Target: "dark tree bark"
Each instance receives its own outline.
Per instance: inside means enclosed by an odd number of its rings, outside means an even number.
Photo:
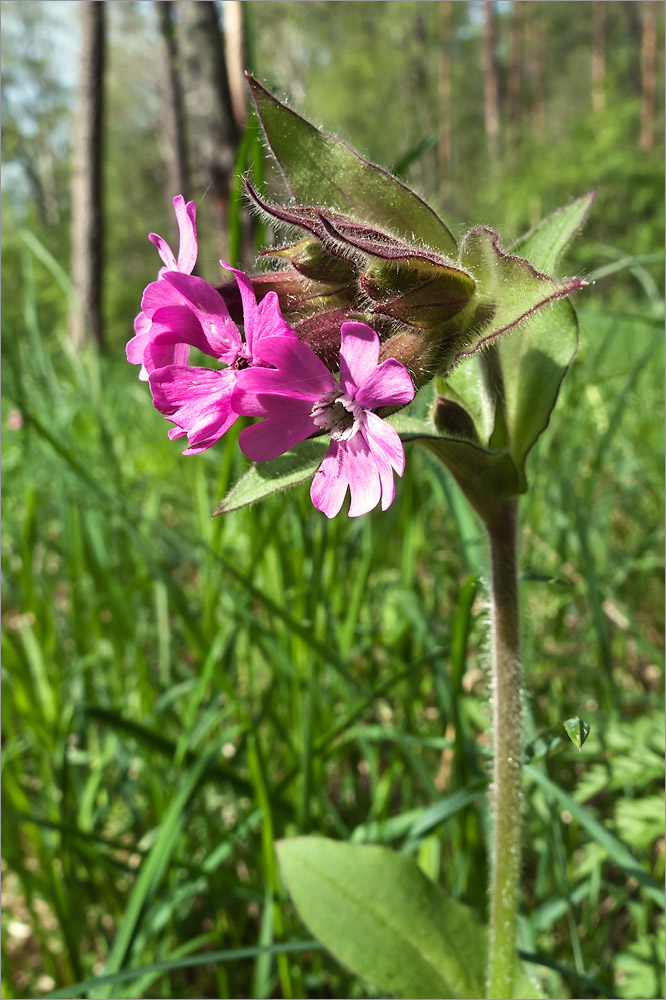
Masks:
[[[516,125],[520,116],[520,104],[522,73],[523,47],[522,43],[523,17],[524,8],[523,4],[514,2],[511,7],[510,24],[510,45],[507,96],[507,109],[508,119],[512,126]]]
[[[605,80],[606,70],[605,47],[606,25],[606,5],[605,0],[594,0],[593,7],[593,42],[592,65],[592,104],[594,113],[602,113],[605,108]]]
[[[247,89],[244,76],[247,61],[246,57],[243,4],[240,0],[223,0],[225,56],[230,91],[231,104],[236,125],[239,132],[243,130],[247,117]]]
[[[498,82],[495,49],[494,4],[489,0],[484,0],[483,9],[484,16],[483,33],[484,98],[484,116],[486,137],[489,155],[492,162],[496,163],[499,152],[499,138],[500,134],[499,111]]]
[[[80,2],[78,11],[81,35],[81,48],[73,144],[72,199],[72,278],[77,300],[71,311],[71,337],[75,346],[80,346],[86,339],[88,330],[100,348],[104,347],[104,339],[101,308],[102,292],[102,149],[103,145],[105,30],[105,2]]]
[[[655,104],[657,73],[657,6],[655,0],[646,0],[642,6],[641,74],[641,118],[640,147],[642,151],[646,152],[650,150],[654,144],[655,124]]]
[[[170,199],[180,192],[186,199],[190,197],[191,186],[190,182],[184,101],[180,75],[179,59],[172,0],[157,0],[156,5],[160,30],[163,39],[164,57],[163,77],[164,81],[164,94],[166,154],[168,185]]]
[[[439,190],[440,199],[446,203],[451,193],[451,138],[452,134],[451,123],[451,110],[452,72],[450,47],[451,43],[452,0],[440,0],[440,55],[438,81],[439,121],[438,158]]]
[[[525,17],[527,60],[528,74],[530,82],[532,134],[535,141],[542,141],[544,136],[544,111],[545,107],[544,86],[545,55],[544,34],[544,27],[539,10],[540,4],[532,0],[526,3]]]
[[[230,91],[224,55],[224,45],[215,5],[207,0],[178,0],[179,40],[185,88],[185,103],[190,135],[190,144],[193,184],[207,192],[207,202],[213,206],[212,221],[218,236],[218,245],[223,251],[226,245],[226,230],[231,182],[233,175],[238,139],[238,131],[232,111]]]

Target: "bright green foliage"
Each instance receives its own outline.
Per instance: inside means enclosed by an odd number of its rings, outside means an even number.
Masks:
[[[58,987],[91,978],[127,917],[133,893],[182,782],[209,751],[216,754],[182,813],[167,866],[151,883],[126,955],[125,970],[142,969],[112,986],[121,995],[250,995],[255,966],[276,990],[279,948],[294,946],[290,966],[299,995],[368,996],[344,969],[312,945],[300,921],[278,892],[266,898],[261,808],[269,806],[276,839],[301,830],[392,847],[426,856],[445,893],[480,912],[487,889],[485,842],[488,720],[482,595],[466,586],[483,565],[480,533],[445,469],[424,450],[411,448],[394,507],[357,522],[313,517],[306,484],[215,520],[209,514],[245,465],[233,437],[214,455],[183,459],[126,363],[46,347],[30,275],[64,298],[47,258],[29,250],[11,288],[22,295],[12,310],[27,322],[5,324],[4,462],[3,807],[7,994],[16,994],[26,943],[14,935],[13,919],[24,925],[41,964],[26,992],[38,994],[37,975],[49,975]],[[657,704],[663,597],[659,439],[653,416],[662,406],[662,331],[639,299],[626,306],[641,322],[582,308],[584,346],[562,388],[562,421],[531,453],[531,489],[524,499],[526,638],[535,733],[579,712],[593,727],[580,755],[572,745],[547,760],[549,776],[599,824],[560,821],[568,808],[535,782],[527,784],[523,951],[560,964],[569,976],[526,963],[551,996],[580,995],[579,974],[625,996],[664,995],[650,956],[658,945],[656,903],[633,879],[637,866],[659,883],[664,874],[653,800],[663,789],[663,714]],[[262,799],[249,760],[250,735],[261,748],[264,776]],[[632,875],[614,860],[618,841],[634,856]],[[624,629],[607,617],[608,601],[628,620]],[[11,410],[22,411],[22,429],[6,426]],[[630,974],[626,990],[613,980],[617,969]],[[284,916],[282,937],[273,921],[275,906]],[[17,260],[12,242],[6,239],[6,259]]]
[[[9,146],[3,176],[3,905],[3,993],[6,997],[93,994],[103,988],[123,997],[278,996],[280,955],[288,955],[294,997],[371,997],[376,995],[313,942],[284,894],[266,888],[273,865],[262,836],[264,809],[278,839],[300,831],[391,846],[414,856],[451,897],[481,912],[486,894],[487,663],[484,548],[479,526],[446,469],[423,448],[412,448],[394,506],[356,522],[314,517],[305,484],[217,520],[209,512],[245,470],[234,434],[213,454],[185,460],[122,357],[140,291],[158,266],[144,232],[173,233],[159,136],[153,4],[108,4],[112,33],[107,181],[107,311],[113,356],[72,355],[67,346],[67,294],[37,242],[14,237],[16,215],[67,270],[68,200],[57,201],[58,220],[51,223],[22,185],[15,202]],[[521,118],[493,183],[484,150],[480,29],[473,4],[453,4],[454,157],[449,194],[437,192],[438,4],[280,2],[242,6],[254,16],[258,76],[304,97],[307,112],[379,162],[409,161],[409,181],[454,219],[499,226],[506,244],[552,209],[598,184],[599,201],[564,270],[597,281],[579,297],[580,347],[560,390],[557,421],[530,451],[530,491],[522,498],[524,653],[531,695],[525,712],[531,734],[555,729],[578,712],[592,727],[581,753],[570,744],[540,763],[552,785],[525,782],[524,897],[520,929],[526,969],[549,997],[663,998],[663,915],[635,867],[663,886],[663,426],[663,307],[656,249],[663,246],[663,146],[638,154],[640,35],[629,30],[640,4],[608,4],[606,112],[593,115],[588,93],[593,4],[535,4],[547,38],[545,141],[532,136],[530,81],[523,79]],[[183,783],[210,750],[216,755],[182,814],[167,866],[150,885],[124,960],[110,987],[94,974],[107,962],[142,873]],[[75,10],[76,6],[3,2],[3,78],[12,66],[10,15]],[[498,56],[506,70],[510,5],[501,5]],[[31,127],[31,117],[7,115],[12,88],[3,88],[3,122]],[[218,247],[202,256],[206,277],[216,281]],[[48,158],[28,160],[48,183]],[[46,86],[30,73],[30,104]],[[250,767],[252,737],[264,768]],[[56,192],[69,164],[57,158]],[[211,200],[196,190],[202,218]]]
[[[282,841],[277,847],[282,873],[299,912],[306,925],[345,966],[395,996],[405,998],[471,998],[484,996],[486,931],[470,909],[445,896],[427,879],[415,862],[383,847],[354,846],[321,838],[309,837]]]

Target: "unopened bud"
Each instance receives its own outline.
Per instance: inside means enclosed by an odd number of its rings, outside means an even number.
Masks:
[[[390,317],[408,325],[427,330],[437,327],[454,317],[466,306],[475,290],[475,282],[471,276],[453,264],[437,263],[417,258],[408,258],[397,263],[386,261],[373,262],[360,278],[361,287],[377,304],[373,307],[373,311]]]
[[[351,307],[355,301],[356,289],[354,285],[344,285],[314,281],[307,278],[291,267],[284,270],[251,276],[252,287],[259,303],[271,290],[277,294],[282,314],[287,319],[294,315],[306,315],[323,310],[341,307]],[[228,282],[215,287],[223,298],[233,320],[242,323],[243,315],[241,299],[236,282]]]
[[[331,372],[338,372],[340,363],[341,331],[341,325],[349,319],[349,314],[343,309],[332,309],[327,311],[320,312],[300,320],[294,324],[294,329],[299,339],[310,347]]]
[[[289,246],[271,249],[263,252],[261,256],[268,256],[288,261],[293,268],[305,277],[309,279],[331,284],[350,283],[355,281],[356,273],[353,264],[343,257],[335,256],[328,252],[319,240],[311,238],[307,238],[297,243]]]
[[[437,344],[420,331],[414,330],[405,330],[390,336],[381,346],[379,362],[392,358],[400,362],[407,370],[417,390],[431,380],[436,372]]]

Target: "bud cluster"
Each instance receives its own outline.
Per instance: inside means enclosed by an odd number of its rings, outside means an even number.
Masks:
[[[264,250],[260,257],[277,262],[281,269],[255,276],[251,281],[258,300],[272,290],[277,293],[282,313],[298,334],[334,372],[339,364],[339,334],[341,322],[353,320],[371,323],[382,339],[382,359],[393,357],[406,367],[418,388],[428,382],[441,367],[444,326],[465,308],[477,287],[470,273],[446,257],[418,245],[411,245],[387,232],[330,210],[313,206],[274,204],[265,200],[247,183],[246,190],[257,207],[274,221],[307,231],[308,236],[288,245]],[[233,315],[241,306],[237,290],[229,284],[218,288]]]

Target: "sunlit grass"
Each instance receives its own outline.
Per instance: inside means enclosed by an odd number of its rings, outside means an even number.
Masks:
[[[413,446],[396,502],[388,512],[329,522],[312,508],[306,486],[219,519],[209,515],[245,466],[232,431],[223,445],[196,458],[182,458],[134,371],[121,360],[73,354],[42,325],[31,273],[46,262],[24,245],[23,325],[5,329],[4,458],[3,755],[4,995],[35,996],[104,973],[124,976],[85,988],[89,996],[368,996],[367,992],[313,944],[281,889],[271,841],[303,830],[363,842],[379,841],[416,854],[426,874],[479,910],[485,906],[488,736],[485,559],[481,533],[441,467]],[[662,947],[654,888],[639,880],[617,842],[656,883],[663,877],[662,522],[662,334],[652,301],[641,295],[617,313],[581,308],[582,345],[550,427],[527,465],[532,489],[523,503],[525,640],[529,736],[580,714],[593,730],[582,754],[572,747],[537,765],[540,777],[527,781],[525,886],[520,946],[560,970],[540,969],[551,995],[660,996]],[[548,790],[550,781],[577,805],[569,807]]]

